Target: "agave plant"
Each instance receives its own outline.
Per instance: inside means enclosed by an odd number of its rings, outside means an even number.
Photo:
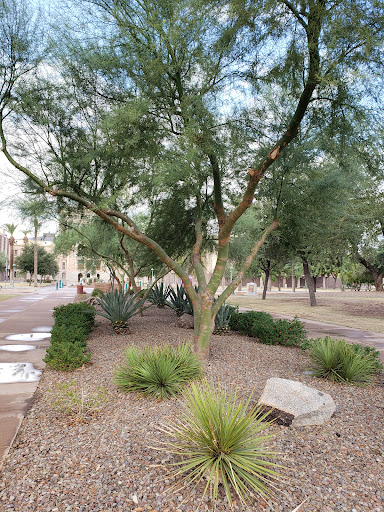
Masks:
[[[213,334],[217,334],[220,335],[228,333],[230,329],[229,325],[230,321],[232,315],[238,308],[225,304],[223,304],[220,308],[216,315],[215,320],[215,326]]]
[[[184,314],[188,314],[193,316],[193,309],[192,302],[190,298],[186,292],[184,287],[177,285],[176,292],[173,288],[169,288],[169,294],[167,303],[176,313],[179,317]]]
[[[123,332],[128,326],[128,320],[135,315],[138,314],[146,298],[139,298],[139,293],[135,295],[131,295],[121,290],[116,290],[108,292],[98,298],[98,302],[103,311],[102,312],[98,311],[97,314],[106,318],[112,323],[115,333]]]
[[[260,495],[267,499],[270,487],[276,487],[277,482],[283,479],[277,472],[278,464],[270,460],[276,454],[264,446],[266,441],[274,434],[265,433],[271,423],[258,407],[251,407],[252,394],[246,401],[239,399],[237,392],[222,388],[205,380],[200,383],[193,383],[183,394],[183,411],[181,417],[171,421],[161,429],[170,437],[163,444],[165,450],[177,456],[178,460],[173,465],[178,467],[173,473],[180,486],[204,482],[203,496],[210,487],[213,500],[217,500],[219,484],[222,484],[230,504],[233,504],[233,493],[237,495],[242,502],[250,502],[253,496]]]
[[[159,308],[164,308],[167,304],[168,306],[167,300],[169,293],[169,288],[164,289],[164,284],[162,283],[161,282],[160,286],[156,284],[151,290],[148,296],[148,300]]]

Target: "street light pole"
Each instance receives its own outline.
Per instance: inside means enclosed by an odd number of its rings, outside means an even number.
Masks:
[[[154,274],[154,270],[155,269],[151,268],[151,285],[153,284]]]
[[[17,264],[13,263],[12,268],[12,286],[14,289],[14,277],[16,265]]]

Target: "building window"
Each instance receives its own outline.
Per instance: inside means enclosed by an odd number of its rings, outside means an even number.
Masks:
[[[65,267],[65,262],[62,262],[62,268],[64,271]]]
[[[17,256],[18,251],[16,249],[14,252],[15,257],[16,256]]]

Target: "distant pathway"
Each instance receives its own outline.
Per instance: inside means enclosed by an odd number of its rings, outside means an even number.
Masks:
[[[305,325],[305,327],[308,332],[308,337],[313,338],[323,337],[327,336],[344,338],[348,342],[352,342],[373,347],[379,351],[381,359],[384,361],[384,336],[383,334],[332,324],[299,318]],[[272,316],[276,318],[282,318],[293,319],[293,317],[271,313]],[[245,311],[252,310],[252,308],[239,307],[239,311]]]
[[[50,342],[50,331],[53,324],[52,311],[53,307],[73,301],[76,293],[76,287],[56,290],[52,285],[47,287],[40,288],[7,300],[0,301],[0,463],[7,452],[16,435],[22,420],[29,406],[37,386],[41,371],[45,365],[43,361],[46,349]]]

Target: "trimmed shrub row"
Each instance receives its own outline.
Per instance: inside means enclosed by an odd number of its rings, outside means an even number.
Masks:
[[[81,366],[90,361],[90,355],[86,350],[86,339],[94,325],[95,309],[91,306],[84,303],[72,303],[54,308],[53,318],[55,318],[55,322],[51,332],[51,345],[47,350],[44,362],[49,366],[57,370],[70,371]]]
[[[263,312],[250,311],[243,313],[233,312],[230,319],[230,328],[241,333],[252,337],[257,338],[258,342],[269,345],[273,345],[296,346],[300,347],[307,341],[307,334],[304,328],[304,324],[300,322],[296,316],[294,320],[279,319],[275,320],[270,314]]]

